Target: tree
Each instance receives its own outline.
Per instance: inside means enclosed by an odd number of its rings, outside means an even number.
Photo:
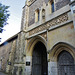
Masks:
[[[2,33],[3,29],[3,28],[7,23],[8,25],[7,21],[10,15],[8,10],[9,6],[2,5],[0,2],[0,33]]]

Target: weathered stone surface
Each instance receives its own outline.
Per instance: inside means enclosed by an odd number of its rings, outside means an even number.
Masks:
[[[40,10],[41,6],[43,6],[43,2],[49,3],[48,2],[48,0],[36,0],[33,4],[29,6],[29,26],[33,24],[35,21],[35,11],[38,7]]]
[[[65,6],[70,3],[70,0],[58,0],[56,4],[55,3],[56,9],[57,10]]]
[[[2,72],[0,72],[0,75],[8,75]]]
[[[8,63],[11,62],[11,68],[12,68],[14,60],[14,55],[16,47],[16,39],[18,38],[13,38],[12,40],[8,40],[6,44],[5,42],[4,44],[0,46],[0,58],[1,62],[0,60],[1,64],[1,68],[2,70],[7,72],[9,70]],[[10,70],[11,70],[11,69],[10,68]]]

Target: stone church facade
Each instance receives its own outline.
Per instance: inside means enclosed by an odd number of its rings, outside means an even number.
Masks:
[[[75,0],[26,0],[25,5],[23,8],[22,20],[21,25],[21,31],[18,35],[17,40],[15,47],[16,47],[14,54],[13,66],[11,65],[8,66],[7,71],[7,72],[11,71],[10,72],[14,75],[74,75],[75,73]],[[10,67],[12,70],[10,71]]]

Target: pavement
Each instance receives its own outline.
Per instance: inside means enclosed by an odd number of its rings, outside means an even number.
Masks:
[[[2,72],[0,72],[0,75],[8,75]]]

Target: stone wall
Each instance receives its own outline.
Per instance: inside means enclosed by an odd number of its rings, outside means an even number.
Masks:
[[[14,61],[13,70],[12,74],[15,75],[21,75],[25,67],[24,63],[26,62],[24,61],[25,59],[24,60],[25,54],[25,32],[20,32],[18,35],[17,43],[16,46],[15,57]]]
[[[43,5],[44,1],[47,5],[48,4],[48,0],[37,0],[35,1],[33,2],[35,3],[30,4],[29,9],[29,22],[28,26],[29,26],[35,23],[35,11],[38,7],[40,9]],[[70,0],[59,0],[57,1],[58,0],[54,1],[55,3],[54,2],[55,6],[54,4],[55,8],[55,11],[65,6],[70,3]]]
[[[15,63],[23,63],[23,56],[25,52],[25,34],[26,33],[22,32],[18,34],[17,44],[16,48],[15,57]]]
[[[8,40],[1,45],[0,46],[0,61],[1,63],[0,66],[1,64],[1,68],[3,71],[7,71],[11,69],[8,67],[10,65],[13,66],[14,59],[14,55],[16,48],[16,41],[17,37],[13,38],[15,37],[12,38],[14,39]],[[9,64],[9,63],[10,63],[11,64]]]
[[[65,6],[70,3],[70,0],[55,0],[57,1],[55,5],[56,6],[56,10],[57,10]]]
[[[48,2],[48,0],[36,0],[33,4],[29,6],[29,26],[33,24],[35,21],[35,11],[38,7],[39,9],[43,6],[43,2],[49,3]]]
[[[11,49],[12,45],[11,47],[12,43],[11,42],[6,45],[1,46],[0,49],[0,55],[1,65],[1,69],[5,71],[6,69],[6,67],[8,63],[10,53]]]
[[[49,30],[48,37],[48,46],[49,50],[51,50],[55,44],[60,43],[58,42],[63,42],[68,44],[74,47],[75,47],[75,33],[73,23],[68,23],[70,24],[66,24],[63,26],[50,31]]]

